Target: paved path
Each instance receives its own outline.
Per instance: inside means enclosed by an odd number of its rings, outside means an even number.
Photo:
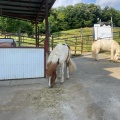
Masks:
[[[59,80],[54,88],[48,88],[48,81],[45,79],[36,79],[24,80],[0,81],[0,120],[120,120],[120,63],[117,63],[108,61],[109,57],[108,55],[100,54],[100,62],[94,61],[89,53],[80,57],[73,58],[78,68],[77,72],[76,72],[71,75],[69,80],[66,80],[64,84],[60,84]]]

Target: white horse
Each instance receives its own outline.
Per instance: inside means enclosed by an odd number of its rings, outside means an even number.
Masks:
[[[57,66],[61,67],[60,68],[60,73],[59,77],[61,77],[61,83],[65,82],[64,81],[64,72],[65,62],[66,64],[67,76],[65,77],[69,78],[69,72],[72,72],[76,70],[77,69],[76,66],[73,61],[72,62],[70,55],[71,57],[70,47],[66,44],[58,44],[53,50],[50,54],[47,61],[47,69],[46,74],[48,78],[49,83],[49,87],[53,87],[53,86],[55,83],[55,81],[57,77],[56,70],[57,70]]]
[[[95,60],[99,61],[98,54],[100,51],[101,50],[106,51],[110,51],[111,53],[111,60],[118,60],[120,56],[120,47],[119,43],[114,40],[105,39],[101,39],[96,41],[92,44],[92,56]]]

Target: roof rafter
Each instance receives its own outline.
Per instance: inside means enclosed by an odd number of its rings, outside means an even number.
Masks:
[[[9,17],[20,19],[27,20],[34,22],[42,22],[45,17],[45,6],[46,0],[0,0],[0,16],[4,16]],[[48,10],[50,10],[55,1],[56,0],[48,0]]]

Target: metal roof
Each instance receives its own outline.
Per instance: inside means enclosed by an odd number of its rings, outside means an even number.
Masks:
[[[26,20],[33,22],[42,22],[44,20],[45,16],[45,12],[46,8],[45,10],[46,2],[47,0],[0,0],[0,16],[10,17],[19,19]],[[50,10],[55,1],[56,0],[48,0],[48,12]]]

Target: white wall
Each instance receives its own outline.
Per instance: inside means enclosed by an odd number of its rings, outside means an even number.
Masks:
[[[0,48],[0,80],[11,79],[16,79],[29,78],[44,77],[44,49],[42,48]]]
[[[96,40],[104,38],[107,39],[112,39],[113,35],[112,37],[113,34],[112,33],[112,27],[110,26],[100,26],[100,24],[94,24],[94,39]]]

